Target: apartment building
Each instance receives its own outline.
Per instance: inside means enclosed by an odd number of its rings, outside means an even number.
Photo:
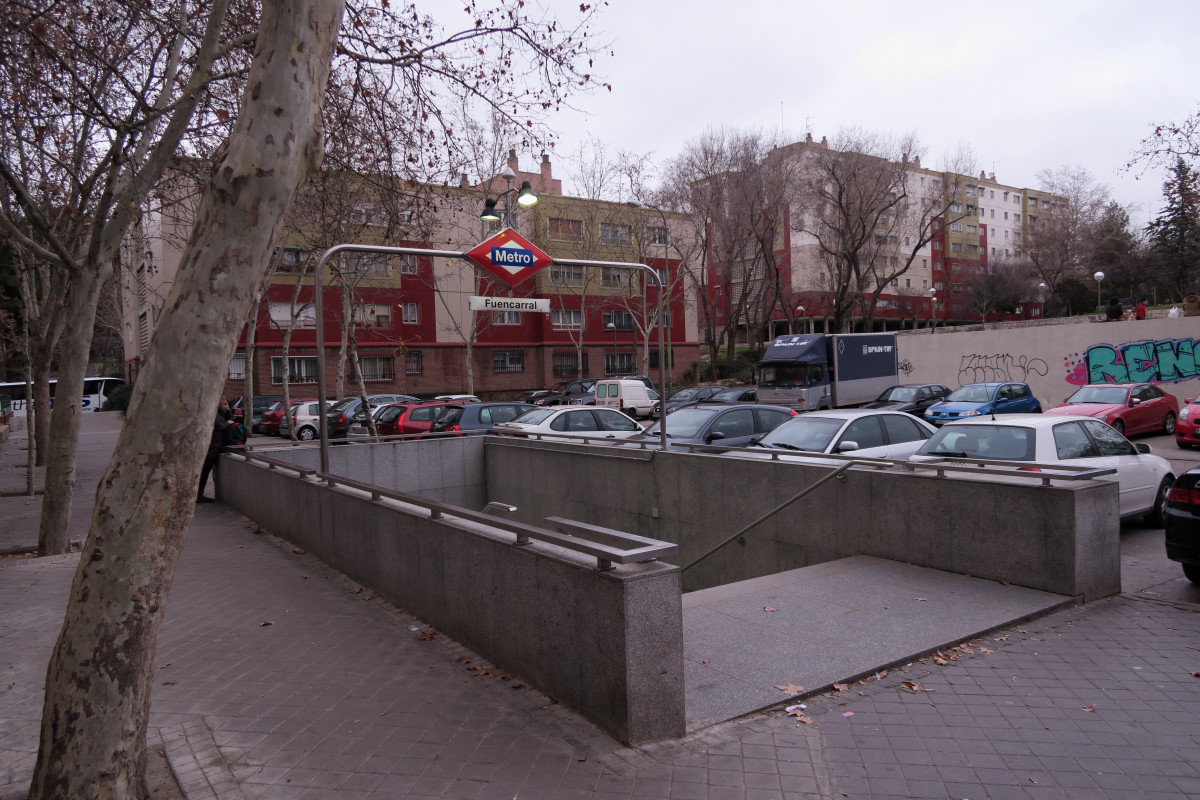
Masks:
[[[423,187],[416,198],[391,208],[390,193],[375,194],[366,184],[343,192],[344,206],[331,215],[324,202],[318,215],[301,198],[292,212],[305,223],[291,226],[280,247],[273,277],[241,338],[227,377],[225,396],[238,397],[251,379],[255,394],[279,394],[286,374],[292,396],[316,394],[317,358],[325,358],[326,395],[332,397],[343,374],[342,394],[356,392],[360,379],[368,392],[400,392],[419,395],[465,391],[487,397],[508,397],[572,378],[658,372],[657,287],[638,270],[553,264],[511,290],[461,258],[353,253],[333,259],[322,274],[323,343],[317,343],[314,262],[330,245],[351,242],[464,253],[508,224],[553,258],[650,265],[665,282],[667,367],[674,378],[699,357],[694,306],[686,300],[677,247],[690,230],[680,215],[563,195],[549,158],[543,155],[537,172],[521,172],[515,152],[507,160],[514,177],[497,176],[477,185]],[[132,381],[148,351],[154,325],[174,279],[194,203],[177,197],[150,207],[124,252],[130,278],[124,284],[126,371]],[[470,310],[471,297],[500,296],[549,299],[551,312]],[[479,218],[486,197],[513,188],[496,206],[511,211],[507,220],[488,223]],[[538,204],[525,209],[512,200],[515,189],[528,179],[539,196]],[[352,334],[359,366],[341,358],[343,337]]]

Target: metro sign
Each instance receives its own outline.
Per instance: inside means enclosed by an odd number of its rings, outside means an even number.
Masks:
[[[465,254],[467,258],[501,282],[510,287],[514,287],[552,263],[551,258],[515,231],[506,228],[478,245]]]

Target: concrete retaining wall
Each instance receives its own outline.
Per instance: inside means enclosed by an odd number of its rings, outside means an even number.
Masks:
[[[898,471],[855,470],[843,479],[827,484],[683,575],[685,590],[699,589],[855,555],[871,555],[1059,593],[1088,601],[1120,591],[1118,499],[1115,483],[1090,481],[1055,487],[951,479]],[[667,454],[489,438],[486,447],[488,497],[517,505],[527,522],[535,515],[560,515],[678,544],[681,567],[829,472],[823,467],[715,455]]]
[[[217,476],[221,500],[304,549],[511,673],[570,706],[625,743],[641,743],[684,734],[682,616],[679,568],[659,562],[621,566],[610,572],[598,572],[595,558],[541,543],[516,546],[513,534],[449,516],[433,520],[428,511],[386,500],[372,502],[366,495],[224,456]],[[332,448],[330,470],[365,480],[373,473],[381,485],[407,492],[410,481],[424,487],[424,496],[462,494],[477,511],[482,471],[482,440],[465,439]],[[272,452],[297,463],[317,460],[317,450],[296,448]]]

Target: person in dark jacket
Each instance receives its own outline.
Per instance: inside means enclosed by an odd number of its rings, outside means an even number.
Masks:
[[[232,414],[226,399],[222,397],[219,402],[210,443],[203,463],[197,495],[197,503],[204,503],[214,502],[212,498],[208,498],[204,494],[210,473],[216,471],[219,455],[225,450],[226,432],[229,427]]]
[[[1111,297],[1106,309],[1106,321],[1115,321],[1120,320],[1123,313],[1123,309],[1117,297]]]
[[[1135,316],[1136,320],[1145,320],[1147,317],[1146,298],[1142,297],[1136,305]]]

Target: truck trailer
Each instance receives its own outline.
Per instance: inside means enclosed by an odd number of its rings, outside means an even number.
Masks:
[[[806,334],[781,336],[772,341],[759,363],[757,402],[786,406],[798,411],[804,411],[861,405],[873,401],[886,389],[898,383],[898,353],[895,333],[864,333],[860,334]]]

